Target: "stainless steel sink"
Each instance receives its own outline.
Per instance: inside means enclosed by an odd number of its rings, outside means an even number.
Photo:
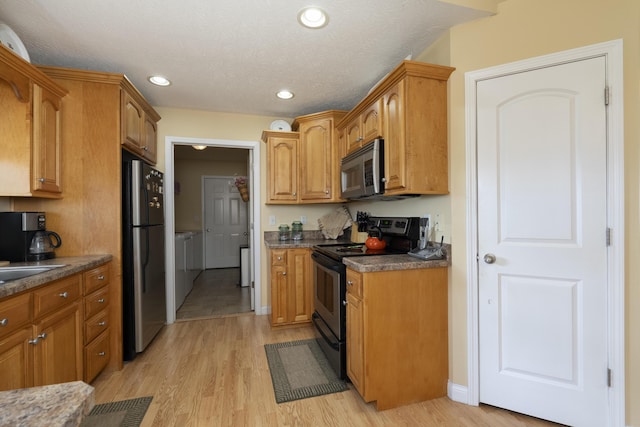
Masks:
[[[41,266],[27,266],[5,267],[0,267],[0,284],[10,281],[20,279],[49,271],[53,269],[59,268],[65,265],[43,265]]]

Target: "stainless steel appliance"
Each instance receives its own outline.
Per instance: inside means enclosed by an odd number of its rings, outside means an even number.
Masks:
[[[343,158],[341,164],[341,194],[343,198],[351,200],[369,198],[376,196],[382,195],[384,191],[384,143],[382,139],[377,139],[368,143],[356,151]]]
[[[404,254],[417,247],[420,235],[419,218],[415,217],[369,217],[368,222],[368,228],[378,228],[382,233],[382,237],[388,243],[383,250],[370,250],[362,243],[353,243],[349,242],[314,246],[312,254],[313,266],[314,294],[314,312],[312,316],[312,320],[318,335],[318,342],[330,363],[340,378],[346,379],[346,268],[342,261],[343,257]]]
[[[0,212],[0,260],[14,262],[37,261],[54,258],[55,254],[54,249],[58,247],[62,244],[62,240],[58,234],[52,231],[46,230],[46,216],[44,212],[26,212]],[[55,238],[56,242],[52,242],[51,235]]]
[[[166,323],[165,259],[163,185],[163,173],[123,151],[122,178],[123,219],[123,360],[131,360],[139,353],[143,351]]]

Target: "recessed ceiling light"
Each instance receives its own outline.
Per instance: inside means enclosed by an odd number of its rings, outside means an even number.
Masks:
[[[294,97],[294,93],[290,92],[292,91],[284,90],[282,90],[278,92],[277,91],[276,95],[278,98],[286,100],[290,99]]]
[[[159,86],[167,86],[171,85],[171,81],[166,78],[162,76],[155,75],[153,76],[148,77],[148,80],[153,84]]]
[[[298,20],[300,24],[308,28],[316,29],[321,28],[327,25],[328,21],[328,17],[326,13],[321,9],[317,7],[313,6],[309,6],[302,9],[298,14]]]
[[[192,147],[193,149],[201,151],[206,149],[208,147],[205,145],[193,145]]]

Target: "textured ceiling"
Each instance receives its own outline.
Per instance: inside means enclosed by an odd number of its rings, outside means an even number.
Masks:
[[[33,63],[121,73],[125,73],[153,106],[290,117],[331,109],[351,109],[386,74],[407,56],[419,54],[449,28],[460,23],[486,16],[487,12],[433,0],[315,0],[309,3],[291,0],[115,0],[105,1],[67,0],[0,0],[0,20],[13,29],[25,44]],[[297,22],[298,10],[309,4],[321,7],[330,15],[328,26],[319,30],[302,28]],[[154,87],[145,80],[151,74],[162,74],[174,83],[168,88]],[[284,87],[297,94],[291,101],[275,99],[275,93]]]

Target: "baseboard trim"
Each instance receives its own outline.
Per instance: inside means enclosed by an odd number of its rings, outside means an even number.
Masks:
[[[447,393],[449,398],[454,401],[465,404],[469,404],[468,391],[468,387],[456,384],[455,384],[448,380],[447,389]]]

